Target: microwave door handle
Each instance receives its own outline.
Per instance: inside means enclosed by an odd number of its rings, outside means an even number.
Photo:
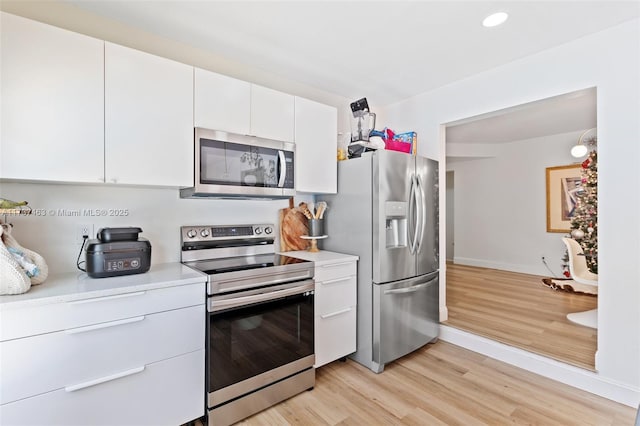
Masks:
[[[278,153],[280,168],[279,166],[280,172],[280,174],[277,187],[282,188],[284,185],[287,171],[285,153],[281,150],[279,150]]]

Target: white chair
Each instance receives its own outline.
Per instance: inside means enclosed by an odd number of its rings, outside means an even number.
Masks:
[[[567,248],[569,257],[569,269],[573,280],[582,284],[596,286],[598,285],[598,275],[589,271],[583,251],[578,242],[570,238],[561,238]],[[567,319],[572,322],[592,328],[597,329],[597,309],[592,310],[567,314]]]

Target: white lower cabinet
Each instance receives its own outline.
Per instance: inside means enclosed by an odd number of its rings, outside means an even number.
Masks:
[[[357,268],[355,260],[334,260],[327,262],[316,262],[315,277],[315,364],[316,368],[352,353],[356,351]]]
[[[205,296],[204,283],[200,283],[98,297],[4,310],[2,314],[3,328],[21,330],[17,334],[3,333],[0,345],[0,419],[2,424],[13,425],[134,425],[180,425],[204,415],[204,388]],[[59,316],[47,326],[42,314],[57,312]],[[39,322],[40,328],[23,328],[17,324]]]
[[[204,386],[193,386],[204,379],[204,349],[200,350],[158,362],[147,364],[123,371],[115,371],[111,376],[101,377],[81,383],[0,406],[2,424],[12,425],[179,425],[204,415]]]
[[[337,359],[344,357],[356,351],[356,306],[355,305],[343,308],[329,314],[317,315],[315,318],[315,361],[314,367],[319,367]]]
[[[314,326],[315,368],[319,367],[350,354],[356,351],[356,322],[357,300],[357,256],[325,251],[312,253],[305,250],[282,253],[286,255],[312,261],[315,265]]]

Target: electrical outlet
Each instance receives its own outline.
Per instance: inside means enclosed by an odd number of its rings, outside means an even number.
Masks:
[[[76,227],[76,241],[77,245],[82,245],[85,235],[89,239],[93,238],[93,224],[77,224]]]

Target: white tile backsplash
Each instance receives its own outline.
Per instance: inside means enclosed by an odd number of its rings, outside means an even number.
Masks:
[[[278,210],[288,206],[288,200],[239,200],[179,199],[179,189],[133,187],[129,186],[16,183],[0,183],[0,197],[15,200],[27,200],[35,213],[29,216],[7,216],[7,221],[14,224],[13,234],[21,245],[37,252],[45,258],[51,273],[74,271],[80,246],[76,242],[76,231],[79,224],[93,225],[94,233],[101,227],[135,226],[143,229],[141,236],[146,238],[152,243],[152,264],[179,261],[180,255],[179,247],[180,243],[179,228],[183,225],[238,224],[261,222],[278,224]],[[312,195],[295,196],[295,202],[311,201]],[[108,211],[106,216],[91,216],[102,209]],[[128,211],[126,215],[111,214],[110,210]],[[279,248],[278,240],[275,249]]]

